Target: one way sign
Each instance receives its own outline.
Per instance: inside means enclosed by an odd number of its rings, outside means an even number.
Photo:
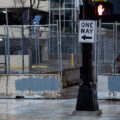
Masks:
[[[83,43],[94,43],[95,35],[95,21],[89,20],[81,20],[79,26],[79,41]]]

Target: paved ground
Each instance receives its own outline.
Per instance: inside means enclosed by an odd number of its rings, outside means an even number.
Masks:
[[[103,111],[103,112],[102,116],[98,116],[94,113],[82,113],[81,111],[80,115],[72,115],[73,111],[75,110],[76,100],[77,99],[61,100],[13,100],[1,99],[0,102],[0,120],[120,120],[120,102],[112,102],[100,101],[100,107]]]

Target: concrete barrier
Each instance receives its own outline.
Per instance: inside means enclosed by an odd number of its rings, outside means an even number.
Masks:
[[[71,86],[77,84],[79,84],[81,80],[80,79],[80,69],[78,68],[73,68],[75,69],[71,69],[63,70],[63,74],[62,83],[59,74],[57,74],[57,71],[51,74],[50,73],[48,74],[14,74],[8,75],[4,74],[0,75],[0,96],[8,96],[29,95],[39,95],[43,94],[46,95],[51,96],[51,94],[47,94],[51,91],[55,94],[55,96],[59,93],[62,88]]]
[[[40,92],[47,91],[55,91],[59,92],[61,87],[60,78],[58,74],[30,74],[26,75],[22,74],[16,74],[14,75],[1,75],[0,78],[0,96],[4,96],[21,95],[29,95],[27,94],[33,95],[37,95],[42,93]]]
[[[98,85],[97,90],[98,92],[107,93],[109,93],[108,84],[108,80],[109,76],[105,75],[98,75],[98,80],[97,87]]]
[[[74,69],[69,69],[63,70],[63,75],[62,82],[63,88],[66,87],[73,86],[71,85],[79,84],[81,82],[80,77],[80,69],[78,68],[72,68]]]
[[[62,88],[73,86],[73,85],[78,84],[81,82],[80,75],[80,68],[73,68],[69,69],[64,69],[62,72]],[[58,74],[58,71],[53,71],[55,72],[48,72],[48,74]]]
[[[97,88],[98,94],[98,98],[101,99],[115,99],[113,100],[118,99],[119,101],[120,97],[120,83],[119,85],[120,81],[120,76],[108,75],[99,75],[98,78],[98,88],[97,86],[98,90]]]
[[[108,99],[109,98],[109,94],[110,92],[108,88],[108,80],[109,76],[107,75],[98,75],[97,89],[98,97],[100,99]]]
[[[120,92],[120,76],[111,76],[109,77],[108,78],[108,88],[110,92],[116,92],[114,91],[119,92]]]

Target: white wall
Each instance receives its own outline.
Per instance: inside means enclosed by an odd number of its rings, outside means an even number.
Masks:
[[[10,65],[13,66],[22,66],[22,55],[10,55]],[[24,55],[24,64],[25,66],[29,66],[29,55]],[[0,62],[1,60],[3,64],[5,61],[5,57],[4,59],[5,56],[4,55],[0,55]]]
[[[19,0],[0,0],[0,8],[15,8],[22,7],[23,6],[20,1],[22,0]],[[48,1],[41,1],[40,3],[39,10],[46,11],[48,11]],[[24,0],[25,2],[24,3],[24,7],[30,7],[30,0]],[[34,6],[35,9],[37,5],[37,1]],[[15,1],[17,2],[15,3],[14,1]]]
[[[9,26],[9,38],[21,38],[22,34],[22,26],[18,25],[16,26],[13,25]],[[47,33],[49,32],[42,32],[42,34],[40,38],[43,39],[48,39],[48,34]],[[5,35],[4,25],[1,25],[0,28],[0,35]],[[29,29],[24,29],[24,36],[27,38],[29,38]],[[40,27],[39,31],[40,30],[45,31],[48,31],[48,27]],[[27,25],[26,26],[27,28]],[[24,27],[25,27],[25,26],[24,25]]]

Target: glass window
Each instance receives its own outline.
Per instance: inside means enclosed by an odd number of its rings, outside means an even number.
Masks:
[[[65,20],[71,20],[72,18],[72,10],[65,10]]]
[[[50,7],[53,8],[58,8],[59,6],[59,0],[51,0],[51,4]]]

